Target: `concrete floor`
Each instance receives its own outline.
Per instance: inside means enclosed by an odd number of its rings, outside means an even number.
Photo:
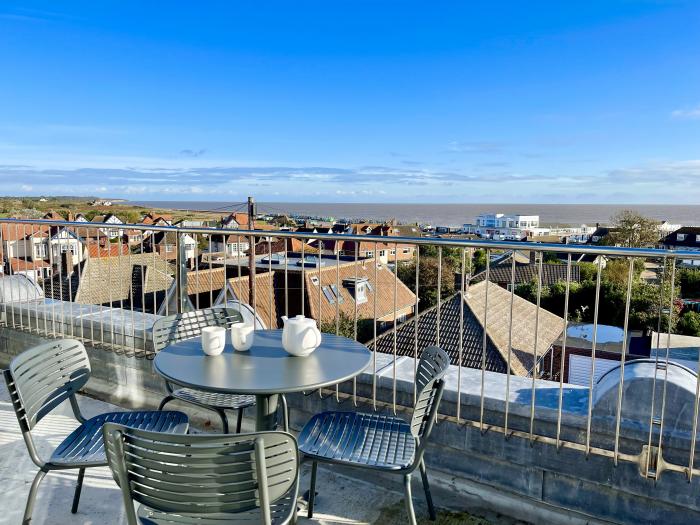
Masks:
[[[300,496],[299,505],[299,523],[338,524],[401,524],[406,522],[402,497],[399,492],[343,475],[329,469],[319,468],[318,491],[315,516],[310,520],[305,517],[306,502]],[[123,507],[118,489],[107,468],[87,469],[78,513],[72,516],[70,509],[77,472],[54,472],[47,475],[40,487],[32,524],[66,524],[77,525],[125,523]],[[0,512],[0,524],[20,524],[29,488],[37,469],[28,456],[4,383],[0,388]],[[63,405],[40,423],[34,431],[35,441],[43,457],[48,457],[51,452],[76,425],[68,405]],[[420,486],[414,488],[414,502],[420,523],[485,525],[489,523],[512,523],[512,521],[488,521],[461,513],[441,512],[437,523],[427,520],[427,510],[421,496]],[[81,396],[79,401],[84,414],[88,416],[120,409],[106,403]],[[308,467],[303,467],[300,494],[305,492],[308,485]]]

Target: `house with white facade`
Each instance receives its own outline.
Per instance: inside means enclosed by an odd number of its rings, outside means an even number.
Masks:
[[[208,251],[211,253],[226,254],[226,257],[236,258],[245,256],[250,247],[249,237],[232,234],[226,236],[222,235],[212,235],[210,241],[210,247]]]
[[[62,259],[62,255],[68,252],[72,253],[71,260],[73,264],[79,264],[85,257],[85,241],[69,228],[55,226],[33,225],[25,225],[19,226],[8,224],[2,224],[2,251],[11,265],[4,270],[8,273],[22,273],[33,279],[40,279],[50,276],[53,268],[59,267]]]
[[[123,221],[115,215],[110,213],[106,215],[97,215],[92,219],[91,223],[98,225],[100,230],[108,237],[112,239],[122,236],[124,232],[123,228],[113,227],[108,227],[114,225],[124,225]]]
[[[675,231],[666,235],[662,240],[661,244],[665,248],[672,250],[700,251],[700,227],[681,227]],[[700,266],[700,259],[681,259],[681,263],[687,266],[692,266],[696,267]]]

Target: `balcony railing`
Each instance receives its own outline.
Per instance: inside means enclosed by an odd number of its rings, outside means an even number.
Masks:
[[[700,252],[500,241],[247,230],[119,225],[120,234],[113,238],[112,228],[83,222],[2,219],[0,232],[4,273],[28,277],[4,288],[0,316],[4,327],[47,337],[70,337],[137,358],[153,358],[150,330],[157,316],[234,302],[249,312],[262,328],[278,328],[281,315],[302,314],[316,318],[323,329],[359,339],[374,351],[368,389],[354,382],[315,395],[396,411],[412,404],[416,391],[405,390],[403,378],[413,375],[421,351],[428,343],[450,347],[454,368],[440,419],[503,435],[580,451],[583,456],[595,455],[638,464],[642,475],[655,479],[664,471],[682,473],[689,480],[700,472],[696,450],[700,381],[696,372],[679,365],[673,355],[671,342],[678,309],[676,273],[681,261],[700,261]],[[657,269],[640,301],[633,296],[642,262]],[[605,267],[612,264],[617,270],[615,289],[622,292],[623,301],[611,302]],[[601,318],[614,318],[619,336],[612,344],[602,332],[611,330]],[[648,399],[631,399],[641,377],[647,380]],[[590,302],[582,303],[581,280],[584,269],[590,273],[587,283]],[[693,392],[693,401],[682,409],[679,383]],[[583,368],[583,380],[577,386],[564,380]],[[654,337],[631,338],[640,328],[653,329]],[[575,317],[587,321],[580,335],[573,330]],[[248,244],[256,255],[242,255],[241,247]],[[636,346],[639,340],[648,343],[640,352]],[[556,288],[559,303],[551,298]]]

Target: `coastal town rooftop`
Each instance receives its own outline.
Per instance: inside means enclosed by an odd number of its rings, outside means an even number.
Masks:
[[[3,268],[11,268],[0,280],[0,367],[23,351],[48,340],[77,339],[86,346],[93,374],[79,397],[89,415],[112,409],[156,407],[165,393],[163,381],[154,371],[153,323],[169,314],[226,305],[246,310],[261,329],[277,328],[282,315],[297,313],[315,317],[324,329],[359,339],[372,351],[371,365],[353,380],[317,391],[288,395],[291,431],[298,432],[313,415],[324,410],[363,410],[408,418],[415,401],[416,364],[426,346],[443,346],[451,357],[444,394],[426,456],[441,523],[469,523],[470,515],[483,517],[486,523],[690,523],[700,520],[697,423],[700,395],[698,339],[674,334],[676,270],[700,258],[700,251],[534,243],[472,239],[236,229],[235,235],[263,248],[240,256],[207,257],[213,236],[231,236],[231,228],[104,224],[105,232],[117,231],[104,253],[89,247],[88,234],[95,226],[80,222],[1,219],[3,231],[37,232],[48,226],[71,233],[49,239],[58,249],[46,251],[51,274],[34,271],[45,266],[25,234],[2,239]],[[320,468],[315,515],[308,523],[405,523],[399,482],[383,475],[364,476],[348,469]],[[68,512],[76,475],[51,472],[39,496],[34,523],[119,523],[124,519],[119,491],[107,469],[87,472],[83,500],[78,515]],[[6,488],[0,500],[9,523],[18,523],[35,469],[27,454],[6,390],[1,390],[0,473]],[[635,278],[635,259],[654,263],[658,269],[653,309],[659,316],[652,331],[638,334],[631,291]],[[624,264],[619,331],[600,328],[600,347],[596,338],[611,290],[601,279],[605,264]],[[582,255],[593,259],[592,308],[577,313],[592,322],[572,330],[573,294],[581,274],[573,270]],[[76,425],[63,409],[37,427],[41,451],[52,448]],[[556,256],[563,270],[552,284],[566,289],[560,311],[545,310],[545,259]],[[421,261],[421,247],[441,262],[449,256],[458,276],[451,295],[442,294],[446,282],[439,264],[431,281]],[[194,432],[221,432],[217,417],[173,403],[190,415]],[[374,244],[371,257],[356,250],[351,257],[333,249],[338,243]],[[303,465],[299,522],[305,522],[309,468]],[[119,230],[142,231],[142,238],[127,247]],[[492,261],[492,255],[523,249],[527,257]],[[515,294],[517,285],[532,285],[533,300]],[[19,272],[10,262],[21,246],[25,263]],[[473,266],[475,251],[485,251],[483,271]],[[422,520],[428,513],[416,489],[414,499]],[[403,244],[412,246],[411,260],[399,261]],[[573,372],[583,372],[583,382],[571,383],[564,378]],[[294,239],[304,251],[289,252],[287,239]],[[422,309],[420,301],[436,297],[434,306]],[[148,242],[148,235],[159,235],[167,243]],[[382,245],[389,247],[385,262],[379,259]],[[412,283],[404,274],[407,268],[416,273]],[[533,265],[534,272],[518,270],[519,265]],[[243,430],[254,428],[247,413]],[[316,243],[316,254],[304,253]]]

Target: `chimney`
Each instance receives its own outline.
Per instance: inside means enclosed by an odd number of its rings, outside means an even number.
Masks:
[[[61,270],[64,277],[69,277],[72,275],[74,266],[73,265],[73,255],[71,251],[67,250],[66,252],[61,254]]]

